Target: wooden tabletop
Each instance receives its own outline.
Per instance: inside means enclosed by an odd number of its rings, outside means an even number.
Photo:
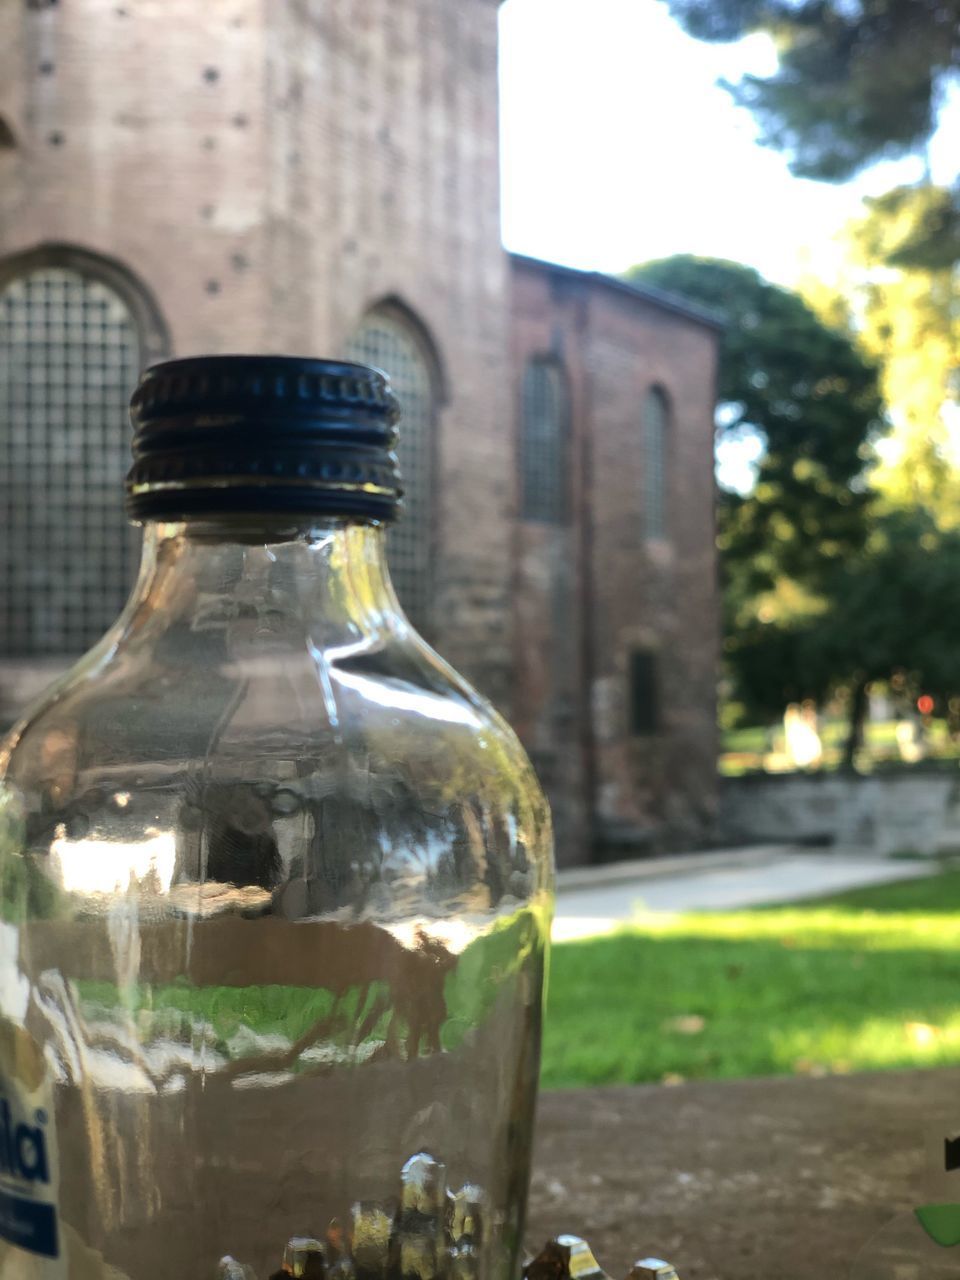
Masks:
[[[960,1248],[939,1248],[923,1233],[912,1210],[918,1206],[960,1200],[960,1172],[944,1172],[944,1137],[960,1131],[960,1070],[939,1070],[653,1086],[613,1087],[543,1093],[540,1101],[527,1239],[533,1251],[548,1237],[565,1231],[586,1237],[606,1272],[622,1280],[634,1258],[652,1253],[674,1262],[681,1280],[917,1280],[960,1275]]]

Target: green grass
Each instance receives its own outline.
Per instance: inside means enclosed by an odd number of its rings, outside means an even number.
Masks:
[[[720,772],[727,777],[765,769],[771,745],[775,755],[783,749],[782,727],[776,724],[770,731],[762,726],[746,726],[722,730],[721,738]],[[896,721],[891,721],[869,722],[865,725],[865,743],[858,755],[858,768],[869,771],[874,766],[905,765],[901,758],[896,739]],[[841,764],[848,728],[844,720],[822,718],[819,729],[823,748],[822,769],[829,772]],[[955,762],[960,752],[957,743],[950,738],[946,721],[934,717],[927,725],[927,761]]]
[[[541,1081],[547,1087],[778,1074],[817,1073],[960,1063],[960,871],[932,877],[852,892],[812,903],[730,912],[650,918],[615,935],[556,946],[553,951]]]
[[[767,748],[767,730],[762,727],[751,726],[724,731],[722,735],[722,749],[726,752],[738,752],[761,753]]]

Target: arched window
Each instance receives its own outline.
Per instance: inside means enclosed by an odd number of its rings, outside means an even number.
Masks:
[[[418,327],[398,310],[378,310],[367,316],[347,348],[348,359],[375,366],[386,372],[401,406],[400,435],[398,454],[404,486],[404,511],[390,532],[389,548],[391,575],[403,606],[414,625],[423,630],[429,623],[433,586],[433,535],[435,504],[435,452],[434,429],[436,412],[435,367]]]
[[[524,374],[522,393],[521,453],[522,515],[524,519],[553,523],[562,523],[567,517],[566,455],[567,409],[564,376],[561,367],[553,358],[535,357],[528,362]]]
[[[667,491],[667,462],[669,408],[667,397],[661,388],[653,387],[648,391],[643,408],[642,432],[643,452],[643,523],[646,540],[658,540],[666,537],[667,529],[666,497]]]
[[[50,248],[0,262],[0,507],[5,528],[0,547],[0,654],[7,656],[74,655],[89,647],[113,621],[126,598],[136,567],[138,538],[124,515],[123,480],[130,458],[127,404],[143,361],[160,353],[164,342],[159,322],[145,327],[113,277],[121,278],[120,270],[78,250]]]

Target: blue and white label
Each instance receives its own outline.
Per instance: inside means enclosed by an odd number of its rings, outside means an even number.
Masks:
[[[44,1257],[55,1258],[59,1255],[59,1247],[56,1209],[54,1205],[26,1199],[0,1190],[0,1237],[21,1248]]]
[[[0,1074],[0,1238],[31,1253],[48,1258],[58,1258],[60,1251],[57,1211],[56,1146],[51,1108],[38,1104],[40,1090],[30,1092],[9,1074]]]

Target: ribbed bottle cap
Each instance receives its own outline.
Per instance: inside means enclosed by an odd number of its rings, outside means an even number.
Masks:
[[[175,519],[209,514],[254,512],[347,515],[389,520],[396,516],[402,492],[396,456],[398,405],[384,373],[366,366],[329,360],[276,356],[206,356],[169,361],[152,367],[143,374],[131,400],[134,463],[127,477],[127,508],[133,519]]]

